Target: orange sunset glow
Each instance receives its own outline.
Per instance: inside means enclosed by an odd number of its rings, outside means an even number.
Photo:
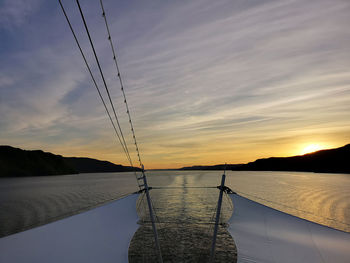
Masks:
[[[146,2],[137,5],[114,8],[115,3],[110,0],[111,9],[117,12],[110,18],[127,100],[141,156],[146,168],[176,168],[192,165],[208,165],[222,163],[244,163],[267,157],[300,155],[319,150],[346,145],[350,142],[350,42],[347,1],[298,1],[243,1],[209,2],[205,4],[162,2],[158,11],[149,8]],[[56,3],[46,3],[52,11],[44,27],[37,13],[43,11],[34,5],[20,13],[8,3],[9,7],[2,10],[0,22],[4,41],[0,52],[3,66],[0,75],[0,144],[27,149],[39,149],[66,156],[90,157],[125,165],[130,165],[72,36]],[[105,23],[92,11],[86,18],[91,25],[91,33],[105,77],[133,163],[138,163],[137,156],[123,97],[109,46],[106,41]],[[111,113],[112,108],[98,71],[83,33],[80,17],[72,14],[72,23],[83,46],[101,92]],[[95,4],[85,1],[85,10],[96,10]]]

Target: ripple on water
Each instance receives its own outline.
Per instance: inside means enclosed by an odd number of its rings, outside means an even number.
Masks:
[[[151,196],[155,210],[156,222],[163,260],[165,262],[208,262],[209,258],[213,235],[214,223],[214,218],[219,191],[216,189],[197,189],[177,188],[179,189],[151,190]],[[147,206],[146,199],[143,194],[139,199],[137,205],[137,209],[140,219],[140,227],[134,235],[129,247],[129,262],[133,263],[140,262],[157,262],[157,252],[155,249],[154,238]],[[236,262],[237,256],[237,251],[234,241],[228,231],[225,223],[232,214],[232,204],[230,199],[223,198],[222,215],[218,232],[216,244],[215,262]]]
[[[133,173],[102,173],[98,174],[86,174],[59,176],[20,178],[0,178],[0,237],[8,235],[50,222],[74,214],[120,197],[123,195],[137,190],[135,178]],[[293,172],[245,172],[227,171],[226,185],[253,200],[291,214],[344,231],[350,232],[350,174],[325,174]],[[147,175],[151,186],[176,186],[184,189],[160,191],[155,190],[151,191],[161,231],[171,237],[175,240],[185,240],[193,236],[194,244],[185,243],[181,246],[181,241],[171,242],[179,246],[171,252],[182,255],[185,259],[192,247],[199,249],[191,252],[194,256],[197,250],[200,255],[204,253],[205,239],[209,242],[210,238],[204,237],[212,235],[212,217],[214,213],[218,196],[218,189],[187,189],[182,187],[191,186],[215,186],[220,183],[221,171],[148,171]],[[232,205],[225,197],[224,201],[222,222],[227,222],[232,212]],[[218,254],[222,243],[226,254],[232,248],[226,249],[232,240],[227,235],[227,241],[220,243],[225,233],[219,232]],[[145,216],[139,230],[134,236],[133,243],[139,239],[138,235],[150,227]],[[135,250],[130,250],[131,255],[139,258],[138,245]],[[168,251],[164,251],[165,255],[170,255]]]

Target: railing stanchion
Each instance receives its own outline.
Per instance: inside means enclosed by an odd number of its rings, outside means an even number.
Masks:
[[[212,243],[210,257],[210,261],[208,262],[212,263],[214,262],[215,254],[215,250],[217,234],[219,223],[221,208],[222,204],[222,200],[225,183],[225,176],[226,178],[225,171],[224,174],[222,176],[220,188],[220,192],[217,207],[216,216],[214,228],[213,238]]]
[[[158,257],[159,263],[163,263],[161,251],[159,242],[158,237],[157,229],[155,223],[154,215],[153,213],[151,201],[149,193],[149,189],[146,176],[144,172],[143,166],[142,168],[142,175],[144,183],[144,187],[146,195],[149,211],[151,221],[153,230],[156,248],[158,253]]]

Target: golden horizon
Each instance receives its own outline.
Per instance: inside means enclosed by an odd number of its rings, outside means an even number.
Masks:
[[[287,148],[290,150],[284,150],[288,147],[274,145],[270,150],[262,149],[258,147],[254,148],[245,148],[243,147],[236,152],[228,153],[228,152],[216,154],[212,156],[210,154],[194,156],[191,158],[178,159],[180,158],[168,159],[166,157],[166,153],[163,154],[163,158],[167,159],[166,163],[164,160],[154,160],[153,154],[145,154],[143,160],[146,170],[157,169],[176,169],[189,166],[206,165],[214,165],[227,163],[232,164],[240,164],[252,162],[258,159],[272,157],[287,157],[291,156],[302,155],[320,150],[341,147],[349,143],[339,143],[337,144],[323,141],[317,142],[299,142]],[[112,151],[105,151],[104,149],[87,151],[87,149],[78,147],[75,149],[69,148],[71,149],[62,148],[60,149],[48,147],[33,147],[13,146],[27,150],[41,150],[68,157],[84,157],[96,159],[126,166],[130,166],[125,157],[122,153],[115,153]],[[135,167],[139,167],[135,165],[136,161],[133,162]],[[236,154],[240,152],[240,155]]]

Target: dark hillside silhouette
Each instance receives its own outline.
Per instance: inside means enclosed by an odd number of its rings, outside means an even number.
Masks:
[[[338,148],[318,151],[316,152],[298,156],[286,157],[273,157],[261,159],[245,164],[227,164],[226,170],[243,171],[302,171],[311,172],[334,173],[350,173],[350,144]],[[193,166],[181,168],[177,170],[224,170],[225,164],[220,164],[218,165],[205,166],[203,165]]]
[[[64,157],[65,161],[80,173],[102,172],[121,172],[136,171],[134,170],[139,171],[141,170],[138,168],[127,166],[119,165],[106,161],[102,161],[94,159],[89,158],[77,157]]]
[[[242,170],[265,171],[302,171],[311,172],[334,173],[350,173],[350,144],[349,144],[342,147],[333,149],[323,150],[299,156],[287,157],[274,157],[263,159],[259,159],[253,162],[236,167],[231,170]]]
[[[102,161],[90,158],[68,157],[64,157],[60,155],[56,155],[48,152],[44,152],[40,150],[24,150],[8,146],[0,146],[0,177],[32,176],[62,175],[67,174],[102,172],[124,172],[136,170],[140,170],[140,169],[127,166],[117,165],[107,161]]]
[[[2,177],[9,176],[13,177],[18,176],[39,176],[50,175],[71,174],[78,173],[73,167],[66,163],[63,157],[59,155],[57,155],[39,150],[29,151],[16,148],[9,146],[0,146],[0,176]]]

